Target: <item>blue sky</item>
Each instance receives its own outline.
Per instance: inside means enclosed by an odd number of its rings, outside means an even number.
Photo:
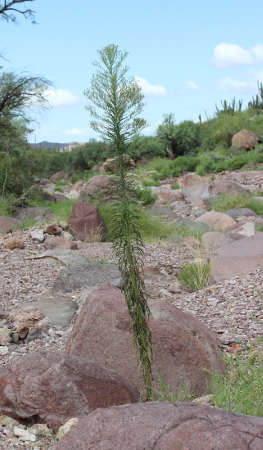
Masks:
[[[59,142],[86,141],[96,136],[89,126],[90,116],[84,108],[86,101],[82,91],[89,87],[94,68],[92,62],[97,59],[97,50],[112,43],[129,52],[127,61],[131,76],[135,76],[145,92],[145,107],[143,117],[149,122],[144,134],[153,134],[166,113],[173,113],[177,122],[184,120],[197,120],[199,115],[211,117],[222,99],[242,98],[245,105],[248,99],[257,92],[257,81],[263,81],[263,44],[262,25],[263,7],[262,0],[222,0],[215,2],[204,0],[189,0],[184,2],[175,0],[135,0],[128,2],[121,0],[79,1],[53,0],[35,0],[32,5],[36,12],[37,24],[33,25],[19,16],[17,25],[0,21],[1,31],[0,52],[6,59],[1,62],[4,70],[43,76],[52,81],[52,88],[46,93],[53,106],[44,111],[35,110],[30,112],[35,121],[31,126],[35,129],[30,137],[31,142],[46,140]]]

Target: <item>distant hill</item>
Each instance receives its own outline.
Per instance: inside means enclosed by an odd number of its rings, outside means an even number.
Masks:
[[[57,143],[45,141],[42,141],[42,142],[30,145],[34,148],[35,148],[56,149],[60,151],[70,151],[73,149],[72,148],[83,145],[85,144],[80,142],[61,143]]]

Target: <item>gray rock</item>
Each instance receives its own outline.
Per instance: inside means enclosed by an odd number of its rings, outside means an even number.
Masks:
[[[109,283],[120,288],[121,284],[121,277],[118,268],[115,264],[104,264],[96,263],[86,262],[82,264],[77,263],[70,266],[62,270],[59,274],[53,285],[53,291],[55,292],[59,291],[64,292],[72,292],[76,290],[85,287],[89,287],[100,286],[106,283]]]
[[[34,259],[43,259],[47,258],[51,260],[49,261],[54,261],[61,264],[65,266],[75,265],[79,265],[79,266],[87,264],[90,260],[85,256],[80,254],[78,251],[56,247],[56,248],[48,250],[34,257]]]
[[[46,207],[28,207],[26,208],[22,208],[16,211],[15,216],[17,218],[21,220],[30,219],[35,219],[41,217],[41,218],[45,218],[49,216],[52,212],[50,208]]]
[[[44,231],[40,229],[32,229],[30,233],[30,235],[33,241],[40,243],[43,243],[45,239]]]
[[[69,325],[76,312],[78,308],[78,304],[72,300],[73,299],[69,296],[59,292],[55,294],[49,293],[47,292],[40,296],[36,302],[36,308],[43,313],[48,320],[51,325],[62,327],[65,327]]]
[[[231,209],[224,212],[228,215],[235,219],[239,217],[244,217],[257,216],[257,214],[255,212],[248,208],[233,208],[235,209]]]

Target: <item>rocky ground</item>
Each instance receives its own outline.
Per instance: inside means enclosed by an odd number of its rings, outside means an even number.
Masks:
[[[181,267],[192,260],[194,256],[187,242],[182,239],[168,242],[162,241],[152,244],[145,244],[145,280],[147,292],[150,299],[165,299],[173,303],[184,311],[189,312],[195,315],[217,334],[221,346],[225,351],[232,352],[241,351],[263,336],[263,277],[262,270],[258,269],[243,277],[238,277],[215,284],[194,293],[187,292],[180,284],[177,279],[178,272]],[[24,304],[34,303],[41,294],[52,288],[55,279],[64,266],[48,258],[40,259],[36,258],[43,250],[43,245],[32,241],[29,230],[22,230],[0,237],[0,327],[10,326],[8,315],[23,308]],[[20,341],[11,343],[7,346],[0,345],[0,364],[5,365],[13,358],[17,358],[29,352],[44,349],[52,349],[63,350],[70,327],[64,329],[58,326],[52,326],[44,338],[33,340],[29,342]],[[0,449],[33,449],[38,450],[48,448],[52,442],[52,435],[43,431],[35,442],[24,442],[12,433],[2,424],[0,416]],[[114,262],[110,243],[96,243],[82,243],[79,250],[74,250],[92,261],[101,261]],[[263,172],[243,172],[228,174],[244,185],[252,185],[258,189],[262,189],[263,179]],[[5,248],[4,243],[10,236],[16,237],[24,242],[24,248],[11,250]],[[181,217],[194,219],[196,215],[196,209],[187,204]],[[81,304],[81,291],[76,291],[72,297],[73,301]],[[172,215],[169,220],[175,220]]]

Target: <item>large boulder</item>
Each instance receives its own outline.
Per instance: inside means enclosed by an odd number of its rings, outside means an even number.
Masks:
[[[211,276],[214,281],[218,282],[226,279],[230,279],[236,276],[243,276],[257,269],[263,267],[263,233],[257,232],[254,236],[235,241],[227,244],[218,249],[217,254],[211,258]]]
[[[114,173],[118,171],[119,169],[119,158],[117,157],[113,157],[115,158],[109,158],[105,161],[100,169],[100,172],[103,173],[107,172],[110,173]],[[134,160],[127,155],[124,155],[124,164],[126,169],[130,169],[135,167],[136,166]]]
[[[220,180],[216,180],[210,185],[209,192],[212,197],[216,198],[221,194],[225,194],[233,196],[244,195],[248,196],[250,195],[250,191],[246,189],[241,185],[237,182],[227,179],[222,180],[218,179]]]
[[[52,212],[50,208],[46,207],[28,207],[24,208],[21,208],[16,211],[15,216],[17,219],[22,220],[26,220],[30,219],[37,220],[46,220],[51,216]]]
[[[104,284],[109,283],[115,286],[121,286],[121,276],[116,264],[105,264],[97,262],[92,262],[84,261],[81,259],[79,263],[71,264],[67,267],[61,270],[53,285],[53,292],[72,292],[85,287],[92,288],[100,286]]]
[[[256,134],[248,130],[244,129],[236,133],[232,138],[232,147],[236,148],[237,149],[243,149],[248,150],[257,146],[260,141]]]
[[[8,233],[12,231],[22,225],[22,222],[19,220],[18,219],[7,216],[0,216],[0,233]]]
[[[65,178],[66,177],[66,173],[62,170],[63,171],[59,171],[54,174],[50,177],[50,179],[52,182],[60,180]]]
[[[98,409],[76,423],[58,444],[53,445],[50,450],[84,450],[88,449],[97,450],[153,450],[245,450],[259,450],[263,448],[263,418],[234,414],[220,409],[189,403],[150,402],[113,407],[106,409]]]
[[[202,177],[193,173],[190,173],[183,176],[180,180],[181,189],[183,194],[187,200],[196,206],[202,206],[204,201],[209,195],[209,189],[210,181],[208,177]]]
[[[184,200],[184,196],[181,190],[180,189],[176,190],[162,186],[158,187],[152,187],[151,189],[152,193],[158,196],[157,203],[160,204],[167,204],[167,203],[179,200]]]
[[[104,221],[100,215],[97,207],[86,202],[81,200],[73,204],[72,213],[68,223],[69,228],[77,239],[89,241],[92,237],[94,240],[97,235],[97,240],[101,240],[102,236],[106,231],[106,227]]]
[[[149,301],[152,316],[149,323],[152,334],[153,346],[153,385],[157,395],[161,380],[174,392],[183,393],[185,388],[187,392],[198,395],[207,392],[208,372],[222,372],[224,366],[215,336],[208,328],[192,315],[183,312],[170,303],[163,301]],[[133,338],[128,311],[124,296],[119,289],[107,284],[89,294],[73,327],[67,346],[67,352],[72,355],[78,355],[92,359],[107,368],[114,370],[137,387],[143,396],[144,390],[144,383],[141,373],[138,368],[138,355],[133,343]]]
[[[221,212],[211,211],[210,211],[203,214],[195,220],[197,221],[195,222],[200,222],[206,224],[213,229],[219,231],[224,231],[234,229],[237,224],[237,222],[227,214]]]
[[[66,420],[72,417],[85,415],[97,408],[138,401],[138,392],[117,374],[94,363],[78,357],[63,355],[53,352],[38,352],[31,353],[16,360],[12,360],[9,364],[0,368],[0,414],[6,414],[16,419],[35,420],[46,423],[53,428],[57,428]]]
[[[105,175],[98,175],[89,179],[83,186],[81,192],[81,196],[84,198],[88,197],[101,199],[105,200],[107,198],[111,199],[114,190],[116,185],[116,180]]]

